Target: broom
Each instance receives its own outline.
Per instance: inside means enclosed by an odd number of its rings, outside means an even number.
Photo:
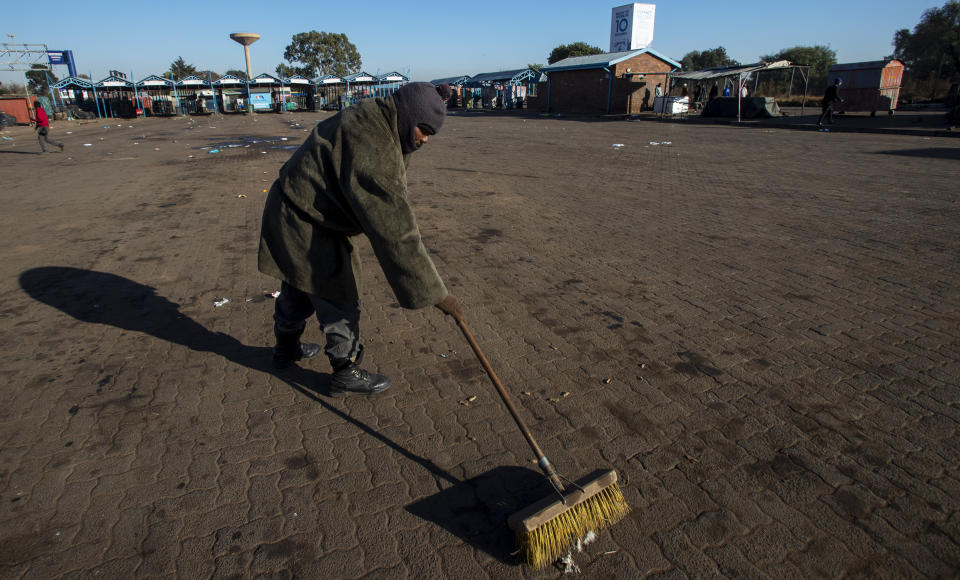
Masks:
[[[463,316],[455,316],[458,325],[537,458],[538,464],[556,493],[515,513],[508,518],[508,525],[515,532],[520,558],[535,568],[542,568],[561,557],[562,554],[590,531],[601,529],[620,521],[631,509],[617,484],[617,473],[612,470],[599,471],[575,483],[560,475],[546,457],[519,414],[511,399],[469,330]]]

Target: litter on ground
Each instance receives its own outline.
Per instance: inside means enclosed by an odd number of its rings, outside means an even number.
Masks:
[[[570,552],[559,561],[564,565],[563,572],[565,574],[579,574],[581,570],[575,563]]]
[[[213,302],[214,307],[220,307],[228,303],[229,299],[225,297],[220,300],[217,300]]]

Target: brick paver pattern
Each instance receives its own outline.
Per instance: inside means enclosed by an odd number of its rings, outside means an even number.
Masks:
[[[555,465],[572,477],[606,466],[617,469],[633,514],[572,556],[584,575],[594,577],[950,577],[960,571],[960,295],[960,142],[950,138],[736,127],[478,114],[454,115],[410,164],[410,197],[437,268],[464,305],[471,328]],[[391,375],[394,387],[379,397],[327,397],[328,365],[320,359],[277,375],[269,368],[274,282],[256,271],[256,246],[265,188],[320,113],[58,124],[66,153],[26,156],[27,144],[0,148],[0,338],[4,344],[0,396],[0,578],[107,577],[499,578],[559,576],[559,568],[536,573],[514,563],[505,517],[520,501],[545,492],[527,448],[451,320],[434,309],[407,312],[397,306],[365,240],[364,335],[368,368]],[[305,338],[323,340],[314,323]]]

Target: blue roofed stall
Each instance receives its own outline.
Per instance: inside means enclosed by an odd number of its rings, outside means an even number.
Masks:
[[[294,75],[283,79],[284,86],[282,87],[283,101],[285,110],[290,111],[299,111],[308,110],[312,99],[313,87],[311,80],[301,75]]]
[[[70,76],[59,81],[50,87],[58,91],[58,97],[66,108],[75,108],[85,113],[93,115],[97,114],[97,109],[94,99],[94,89],[93,84],[90,80],[72,76]]]
[[[374,76],[368,73],[362,71],[344,77],[347,104],[353,104],[357,103],[361,100],[374,96],[377,80]]]
[[[140,103],[145,116],[171,116],[175,114],[174,84],[173,80],[154,75],[150,75],[137,82],[136,86],[138,90]]]
[[[177,81],[175,85],[176,90],[175,97],[177,104],[178,114],[207,114],[211,111],[213,93],[213,89],[208,80],[196,75],[190,75]]]
[[[464,85],[470,91],[471,104],[473,108],[524,108],[527,97],[535,97],[537,93],[537,85],[542,74],[538,70],[528,68],[477,74],[471,77]]]
[[[225,113],[236,114],[242,114],[247,112],[246,105],[247,86],[246,79],[228,74],[221,77],[214,81],[213,85],[219,97],[220,110]]]
[[[345,98],[346,84],[343,78],[333,75],[324,75],[313,79],[314,88],[313,111],[328,110],[340,110],[343,106]]]
[[[382,97],[392,95],[398,89],[409,82],[409,78],[398,72],[395,71],[376,76],[377,86],[373,96]]]
[[[468,75],[462,75],[460,76],[448,77],[432,80],[429,82],[435,86],[446,84],[450,86],[452,90],[452,94],[448,104],[448,108],[463,108],[472,104],[469,100],[464,98],[465,88],[465,84],[472,78]]]
[[[253,78],[250,83],[250,104],[252,104],[254,112],[268,112],[277,110],[277,105],[280,101],[280,94],[283,84],[281,80],[277,77],[267,73],[263,73]]]
[[[136,91],[134,83],[126,78],[126,75],[114,74],[103,79],[93,85],[96,90],[95,97],[103,111],[103,117],[123,117],[132,118],[137,116],[137,104],[135,100]]]

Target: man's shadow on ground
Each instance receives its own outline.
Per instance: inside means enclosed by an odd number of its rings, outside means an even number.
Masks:
[[[461,481],[429,459],[416,455],[366,424],[353,418],[329,399],[330,375],[298,367],[278,372],[271,367],[272,348],[247,346],[229,335],[210,331],[181,312],[178,305],[157,294],[154,288],[108,273],[67,267],[39,267],[22,272],[20,286],[33,298],[83,322],[107,325],[152,336],[196,351],[213,353],[252,370],[274,375],[330,412],[382,442],[407,459],[420,465],[437,480],[438,488],[443,488],[442,479],[449,484],[443,491],[407,506],[410,513],[439,525],[468,543],[507,564],[515,564],[511,535],[506,528],[506,519],[510,514],[550,493],[551,489],[540,474],[530,469],[511,466],[500,467],[465,481]]]

